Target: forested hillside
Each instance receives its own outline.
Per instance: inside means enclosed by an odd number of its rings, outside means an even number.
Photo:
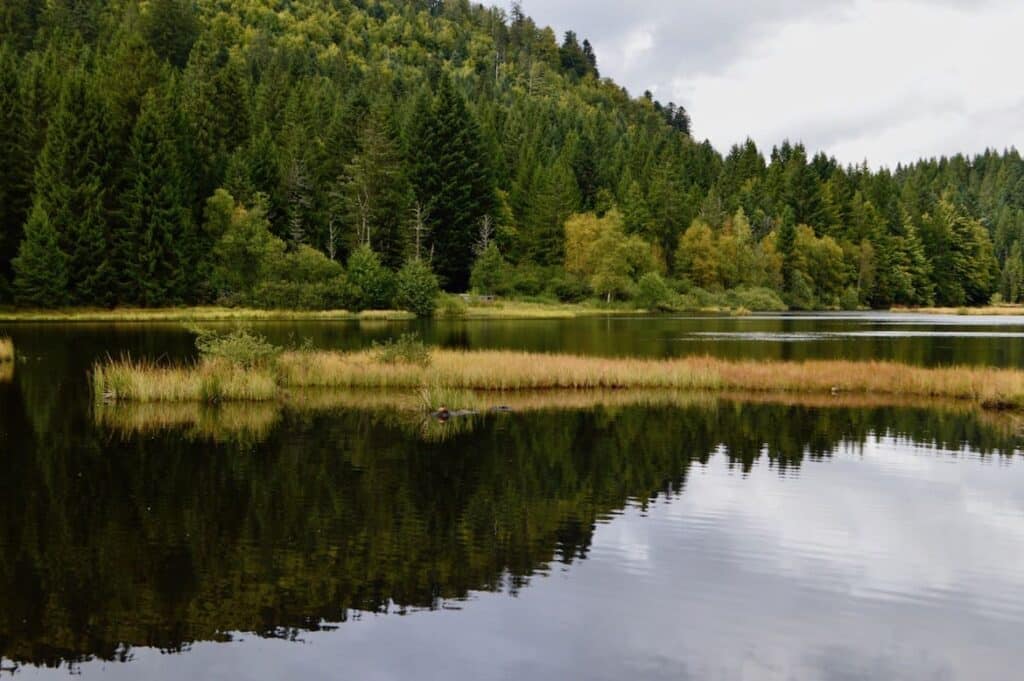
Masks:
[[[588,41],[538,26],[515,5],[506,10],[454,0],[3,0],[0,14],[0,296],[23,305],[159,305],[213,302],[271,307],[400,307],[430,313],[438,280],[448,290],[579,300],[633,300],[646,307],[673,307],[732,289],[800,308],[986,303],[997,293],[1012,303],[1024,298],[1024,163],[1016,151],[925,161],[890,172],[846,166],[787,142],[765,154],[750,142],[722,154],[691,136],[689,114],[681,107],[631,95],[599,73],[599,59]]]

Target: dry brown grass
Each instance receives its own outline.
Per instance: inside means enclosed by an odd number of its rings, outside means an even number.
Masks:
[[[351,388],[415,388],[430,386],[489,391],[570,390],[638,390],[741,391],[758,393],[853,394],[957,399],[1008,407],[1024,406],[1024,371],[967,367],[925,368],[886,362],[819,361],[801,362],[735,361],[704,357],[663,360],[588,357],[499,351],[473,351],[434,350],[430,366],[378,363],[372,353],[284,353],[279,364],[282,385],[295,386]]]
[[[96,365],[92,375],[94,394],[98,401],[177,402],[266,401],[277,398],[279,388],[273,370],[263,368],[245,369],[224,360],[206,360],[193,366],[164,366],[127,359],[103,362]]]
[[[738,392],[765,394],[842,395],[965,400],[995,408],[1024,408],[1024,371],[987,368],[924,368],[885,362],[817,361],[805,362],[732,361],[705,357],[667,360],[586,357],[515,352],[433,350],[429,366],[381,363],[376,352],[285,352],[271,368],[247,370],[222,362],[207,360],[191,367],[166,367],[122,361],[99,364],[94,371],[97,398],[107,400],[166,401],[214,401],[269,400],[280,398],[284,390],[302,388],[401,390],[420,392],[424,387],[499,393],[542,391],[627,391]]]

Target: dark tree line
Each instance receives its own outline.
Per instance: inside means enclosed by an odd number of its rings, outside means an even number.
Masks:
[[[305,307],[366,304],[368,283],[353,279],[346,264],[355,255],[392,274],[411,262],[428,263],[448,290],[466,291],[483,244],[502,272],[488,279],[492,292],[577,298],[630,298],[642,291],[722,291],[754,287],[773,291],[794,307],[986,303],[996,293],[1012,303],[1024,298],[1024,164],[1016,151],[925,161],[891,171],[845,166],[787,141],[766,155],[750,141],[723,154],[691,137],[691,120],[685,108],[630,94],[600,74],[594,47],[571,31],[561,38],[534,23],[515,3],[508,12],[459,1],[216,0],[7,0],[0,14],[0,296],[27,305],[158,305],[206,302]],[[566,220],[584,213],[618,216],[608,239],[640,239],[650,252],[626,268],[606,261],[593,271],[573,271]],[[762,266],[736,272],[744,257]],[[243,277],[224,271],[251,268]]]

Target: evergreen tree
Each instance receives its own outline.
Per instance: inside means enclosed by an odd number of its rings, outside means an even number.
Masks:
[[[502,293],[507,279],[507,265],[496,243],[491,242],[481,251],[473,267],[471,277],[471,285],[473,290],[482,295],[496,295]]]
[[[412,204],[412,193],[397,142],[397,132],[390,116],[378,109],[364,124],[358,140],[359,150],[345,169],[344,190],[347,208],[347,220],[352,229],[351,241],[354,247],[363,244],[369,245],[380,254],[386,266],[396,268],[403,262],[409,248],[405,227]]]
[[[153,306],[181,303],[187,299],[194,299],[196,282],[193,277],[200,248],[192,226],[190,207],[192,200],[188,195],[178,154],[178,134],[168,105],[151,93],[146,96],[130,142],[130,158],[128,164],[129,185],[121,197],[121,223],[115,231],[112,259],[116,266],[120,302]]]
[[[406,262],[398,272],[395,279],[395,304],[398,309],[409,311],[420,317],[431,317],[435,311],[440,290],[439,284],[428,263],[424,259],[414,258]]]
[[[20,154],[18,130],[21,125],[18,70],[19,64],[16,55],[6,44],[0,44],[0,158],[3,162],[0,166],[0,281],[11,279],[11,261],[16,254],[21,240],[24,218],[17,203],[19,194],[23,189],[25,179],[19,176],[23,169],[15,160]]]
[[[157,55],[180,69],[185,67],[194,42],[198,33],[198,24],[195,14],[193,0],[150,0],[145,16],[144,29],[147,41]]]
[[[12,263],[16,275],[14,288],[15,297],[19,304],[45,308],[59,307],[68,303],[68,285],[67,258],[60,247],[56,231],[42,207],[36,204],[25,227],[25,239],[21,243],[19,253]]]
[[[447,290],[462,291],[468,289],[474,239],[479,221],[494,210],[495,193],[477,125],[450,78],[441,78],[435,102],[422,98],[416,112],[416,130],[414,140],[412,181],[418,201],[426,207],[434,254],[435,270]]]
[[[35,179],[35,200],[57,234],[59,246],[68,257],[67,272],[70,302],[77,304],[110,304],[113,300],[114,285],[112,268],[109,261],[108,200],[106,189],[112,182],[107,156],[109,139],[104,106],[87,75],[77,69],[67,75],[56,110],[47,130],[46,142],[39,157]]]
[[[776,240],[776,248],[782,260],[782,283],[784,292],[792,291],[795,284],[795,268],[794,264],[796,233],[796,223],[792,209],[786,209],[779,228]]]

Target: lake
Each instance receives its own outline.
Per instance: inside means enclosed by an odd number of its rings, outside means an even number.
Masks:
[[[681,396],[674,404],[497,414],[443,427],[418,417],[320,404],[299,410],[271,405],[95,408],[86,377],[93,360],[109,355],[179,359],[193,356],[192,337],[177,325],[1,325],[20,355],[0,388],[0,677],[115,679],[762,679],[1011,679],[1024,662],[1019,633],[1024,616],[1024,418],[951,404],[874,407],[833,403],[743,403],[708,395]],[[837,314],[412,324],[305,323],[256,325],[277,341],[350,349],[414,328],[433,343],[454,347],[498,347],[608,355],[887,359],[927,365],[961,364],[1022,366],[1024,320],[877,314]]]

